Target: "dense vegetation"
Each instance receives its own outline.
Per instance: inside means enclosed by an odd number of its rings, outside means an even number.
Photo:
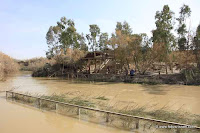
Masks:
[[[41,68],[47,64],[49,64],[53,65],[55,62],[55,60],[51,59],[53,60],[46,59],[48,58],[41,57],[39,58],[34,58],[23,61],[25,62],[21,64],[20,67],[21,67],[20,70],[27,71],[35,71],[39,69],[40,68]]]
[[[99,51],[105,53],[108,48],[113,56],[113,60],[120,70],[121,71],[116,71],[116,68],[114,73],[124,72],[124,70],[129,70],[132,68],[136,70],[140,74],[145,74],[149,70],[154,71],[155,69],[160,71],[164,68],[167,75],[170,69],[173,74],[173,69],[176,65],[176,69],[182,70],[182,73],[186,80],[190,82],[190,80],[198,77],[200,68],[200,24],[195,31],[191,31],[187,22],[191,15],[191,11],[190,6],[184,5],[180,8],[179,17],[175,18],[174,12],[170,8],[168,5],[164,5],[162,11],[157,11],[155,17],[155,21],[156,29],[152,29],[152,36],[153,37],[149,38],[146,33],[134,34],[131,27],[126,21],[122,22],[117,22],[115,32],[109,37],[108,33],[102,33],[98,25],[95,24],[89,25],[90,34],[85,35],[77,32],[75,27],[75,23],[73,20],[62,17],[55,26],[50,26],[50,27],[46,35],[47,44],[49,49],[46,53],[48,59],[55,59],[56,64],[60,64],[62,71],[64,71],[65,66],[71,64],[77,64],[84,55],[88,52],[94,52]],[[155,68],[155,64],[159,64],[160,68]],[[176,31],[177,36],[173,35]],[[177,25],[174,23],[177,22]],[[186,79],[189,77],[190,79]]]
[[[19,67],[16,61],[12,58],[5,54],[1,52],[0,53],[0,81],[5,80],[5,79],[7,75],[15,72],[18,71]]]

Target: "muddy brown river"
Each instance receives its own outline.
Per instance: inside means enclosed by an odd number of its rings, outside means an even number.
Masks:
[[[195,114],[200,114],[200,86],[169,85],[147,85],[133,84],[117,83],[95,82],[91,82],[72,80],[63,79],[57,78],[32,78],[30,72],[18,72],[20,73],[11,76],[4,82],[0,82],[0,91],[4,91],[9,90],[14,88],[14,91],[24,93],[28,92],[32,94],[41,94],[50,95],[54,93],[59,94],[65,94],[71,97],[77,97],[77,96],[98,101],[94,98],[101,96],[105,96],[108,100],[104,101],[104,104],[111,105],[117,105],[118,108],[127,106],[131,104],[138,106],[145,106],[149,110],[164,108],[168,110],[177,110],[186,111]],[[0,133],[11,133],[16,131],[22,133],[42,132],[55,133],[62,133],[66,132],[75,133],[83,132],[91,133],[102,132],[106,133],[109,132],[113,133],[122,132],[126,132],[121,130],[83,121],[68,117],[56,114],[56,113],[44,111],[34,108],[16,104],[5,100],[5,94],[1,92],[0,95]]]

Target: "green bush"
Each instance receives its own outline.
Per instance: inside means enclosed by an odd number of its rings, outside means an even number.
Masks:
[[[200,85],[200,70],[197,68],[191,68],[189,69],[185,69],[181,71],[182,74],[184,78],[187,85],[193,85],[191,84]]]

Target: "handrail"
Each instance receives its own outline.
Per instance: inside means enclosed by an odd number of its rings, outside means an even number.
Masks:
[[[34,98],[38,98],[38,99],[52,102],[61,104],[71,106],[80,108],[94,111],[107,113],[110,114],[121,116],[130,117],[137,119],[149,121],[157,122],[161,123],[174,125],[178,126],[182,126],[193,127],[191,128],[196,129],[200,130],[200,127],[190,125],[179,123],[167,121],[154,119],[148,118],[137,116],[136,116],[125,114],[114,112],[112,112],[110,111],[97,109],[83,106],[71,104],[70,103],[66,103],[62,102],[49,99],[47,99],[39,97],[29,95],[16,92],[10,91],[6,91],[6,95],[8,93],[14,93],[20,95],[26,96]]]

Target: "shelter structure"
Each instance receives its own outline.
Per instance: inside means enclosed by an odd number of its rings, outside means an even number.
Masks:
[[[87,73],[91,74],[92,73],[100,73],[101,71],[102,70],[107,68],[105,67],[109,67],[110,64],[114,58],[112,54],[111,55],[111,50],[107,49],[107,50],[104,51],[106,52],[96,51],[87,53],[86,56],[81,59],[82,60],[87,62],[87,66],[86,64],[87,68],[86,69]]]

